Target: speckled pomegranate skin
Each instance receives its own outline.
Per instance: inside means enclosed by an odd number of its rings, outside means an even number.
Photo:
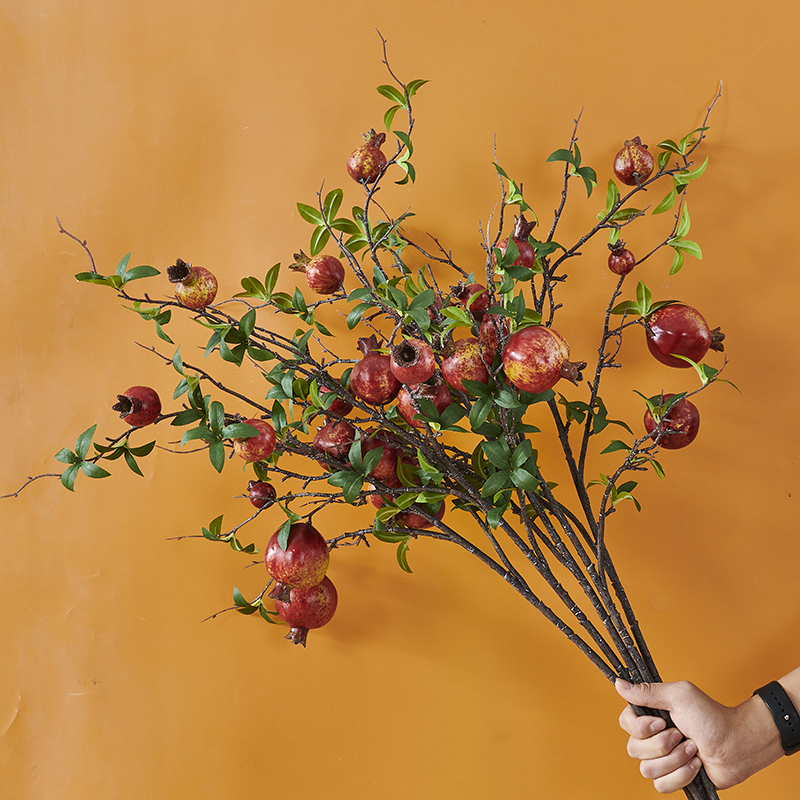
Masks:
[[[561,370],[569,356],[569,347],[565,340],[556,332],[544,326],[531,326],[519,330],[510,337],[503,352],[503,369],[508,380],[519,390],[537,394],[552,388],[561,376]]]
[[[708,325],[702,315],[695,309],[687,305],[679,304],[672,304],[656,310],[646,322],[645,327],[648,349],[657,360],[665,365],[677,368],[688,368],[692,364],[674,355],[685,356],[699,363],[704,357],[712,344],[712,336]]]

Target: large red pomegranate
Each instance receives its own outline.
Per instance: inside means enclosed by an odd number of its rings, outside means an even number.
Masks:
[[[174,284],[174,290],[175,296],[179,303],[185,307],[198,310],[209,306],[215,299],[218,288],[217,278],[208,270],[203,267],[195,266],[180,259],[176,259],[176,264],[167,268],[167,276],[169,281]]]
[[[684,304],[675,303],[657,308],[644,322],[648,349],[657,360],[668,366],[679,368],[687,368],[691,366],[689,362],[674,356],[684,356],[699,364],[710,348],[715,351],[724,351],[723,341],[725,337],[719,328],[711,330],[703,317],[696,309]]]
[[[436,361],[432,348],[427,342],[414,338],[410,338],[390,347],[390,368],[395,377],[403,384],[420,384],[430,379],[436,369]]]
[[[406,422],[413,427],[424,428],[424,422],[413,417],[419,412],[414,404],[414,399],[426,399],[431,401],[439,414],[453,402],[449,389],[444,383],[440,373],[436,373],[436,380],[423,384],[404,386],[400,389],[397,398],[398,409]]]
[[[641,141],[640,137],[636,136],[631,140],[626,140],[621,150],[616,154],[613,164],[613,170],[617,178],[624,184],[630,186],[636,186],[649,178],[653,171],[655,164],[655,158]]]
[[[246,461],[251,462],[260,461],[270,456],[276,447],[276,432],[269,422],[257,418],[245,419],[244,423],[253,427],[260,431],[257,435],[246,438],[233,438],[233,451]]]
[[[509,337],[502,355],[503,370],[508,380],[519,390],[537,394],[552,388],[559,379],[564,378],[576,384],[581,380],[581,370],[586,366],[586,362],[569,362],[569,347],[565,339],[553,329],[542,326],[528,326],[517,331]]]
[[[319,255],[310,258],[302,252],[294,255],[295,263],[290,265],[290,269],[305,273],[307,282],[310,288],[319,294],[328,295],[333,294],[341,289],[344,281],[345,271],[343,264],[339,259],[331,255]]]
[[[664,449],[680,449],[687,446],[693,442],[699,431],[700,419],[699,412],[695,405],[684,397],[676,402],[657,424],[649,407],[644,416],[644,425],[647,432],[654,438],[661,432],[659,443]],[[674,394],[664,394],[661,399],[662,404],[674,397]]]
[[[519,254],[511,266],[522,266],[530,269],[534,269],[536,258],[536,251],[528,240],[531,233],[536,224],[535,220],[528,223],[523,214],[515,220],[515,227],[512,235],[513,241],[517,248]],[[509,241],[509,236],[498,242],[497,248],[505,255]],[[493,263],[497,262],[493,255]]]
[[[325,575],[330,561],[330,556],[327,542],[317,529],[307,523],[295,523],[291,525],[285,550],[280,546],[279,539],[280,529],[273,534],[267,545],[264,560],[267,571],[277,582],[289,587],[306,587],[318,585]]]
[[[334,585],[327,576],[317,585],[305,588],[291,588],[286,600],[276,599],[275,604],[279,617],[291,627],[290,633],[285,637],[295,644],[306,645],[309,630],[323,627],[333,618],[338,604],[338,595]]]
[[[349,175],[358,182],[373,183],[378,177],[381,170],[387,165],[387,159],[385,155],[380,149],[387,136],[383,133],[378,133],[373,129],[363,135],[364,143],[350,154],[346,165]]]
[[[478,338],[469,337],[454,342],[450,352],[442,361],[442,372],[446,381],[454,388],[469,394],[471,394],[462,381],[467,380],[488,384],[489,374]]]
[[[354,365],[350,378],[350,391],[361,399],[373,405],[383,405],[391,401],[397,394],[401,385],[391,370],[391,360],[389,356],[380,352],[380,346],[374,334],[367,338],[360,338],[357,343],[364,357]]]
[[[330,456],[340,461],[346,461],[351,447],[355,439],[356,432],[354,426],[346,420],[335,420],[327,423],[316,433],[312,443],[313,448]]]
[[[119,412],[120,416],[129,425],[139,427],[151,424],[160,416],[162,406],[159,396],[152,388],[143,386],[133,386],[123,394],[117,395],[118,401],[111,409]]]

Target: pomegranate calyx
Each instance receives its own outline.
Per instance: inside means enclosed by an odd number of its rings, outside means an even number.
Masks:
[[[289,269],[301,272],[306,272],[306,267],[312,259],[301,250],[299,251],[301,252],[293,254],[294,261],[295,262],[289,265]]]
[[[529,236],[537,224],[537,220],[527,221],[524,214],[515,218],[515,222],[513,235],[514,239],[521,240],[527,242]]]
[[[577,362],[565,361],[560,370],[560,378],[568,380],[577,386],[582,379],[582,370],[586,368],[587,364],[585,361]]]
[[[307,638],[309,630],[308,628],[297,627],[293,627],[290,631],[284,638],[291,641],[295,644],[299,644],[306,648]]]
[[[358,341],[358,347],[364,356],[368,355],[372,352],[378,352],[381,350],[381,346],[377,339],[376,335],[374,333],[368,337],[361,337]]]
[[[711,349],[717,352],[724,352],[724,346],[723,342],[725,338],[725,334],[721,331],[720,326],[711,330],[711,340],[710,349]]]
[[[619,239],[614,242],[607,245],[612,254],[619,255],[624,251],[625,247],[625,241]]]
[[[376,133],[375,129],[371,129],[367,132],[362,134],[365,145],[371,145],[380,148],[386,140],[386,134],[382,132],[380,133]]]
[[[123,419],[129,415],[135,413],[141,409],[142,404],[140,399],[136,397],[129,397],[125,395],[117,395],[118,399],[118,402],[112,406],[112,411],[119,411],[119,416]]]
[[[289,585],[277,582],[272,590],[268,593],[268,597],[282,602],[289,603],[291,600],[291,588]]]
[[[192,267],[191,263],[184,262],[182,259],[178,258],[175,265],[169,266],[167,269],[167,274],[168,280],[172,283],[180,283],[185,281],[190,275],[192,271]]]

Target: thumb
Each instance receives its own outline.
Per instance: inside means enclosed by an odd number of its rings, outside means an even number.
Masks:
[[[619,695],[629,703],[638,706],[665,710],[670,711],[672,707],[672,694],[669,684],[659,683],[649,683],[633,684],[618,678],[615,682],[615,688]]]

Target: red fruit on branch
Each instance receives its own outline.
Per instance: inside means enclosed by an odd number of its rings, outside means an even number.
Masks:
[[[489,383],[489,374],[479,341],[473,336],[454,342],[449,353],[442,361],[442,372],[447,383],[454,388],[469,394],[471,394],[462,381],[469,380],[485,384]]]
[[[289,591],[287,600],[276,599],[275,604],[279,617],[292,628],[286,638],[297,644],[306,645],[309,630],[320,628],[329,623],[334,616],[338,603],[338,595],[334,585],[327,576],[318,585],[307,588],[293,588]]]
[[[530,326],[516,331],[508,340],[502,355],[503,370],[508,380],[519,390],[537,394],[552,388],[559,379],[564,378],[576,384],[582,379],[581,370],[586,367],[586,362],[569,362],[569,346],[562,336],[550,328],[542,326]]]
[[[403,384],[419,384],[429,380],[436,370],[436,362],[432,348],[427,342],[413,338],[403,340],[390,348],[390,368],[395,377]]]
[[[351,177],[358,182],[373,183],[378,177],[381,170],[387,165],[387,158],[380,149],[387,136],[383,133],[377,133],[372,129],[363,135],[365,141],[361,146],[352,152],[347,161],[347,170]]]
[[[250,480],[248,484],[248,496],[250,501],[253,506],[260,509],[272,505],[278,495],[275,488],[270,482]]]
[[[491,363],[492,359],[499,348],[498,332],[506,339],[510,333],[510,322],[508,317],[492,313],[486,315],[480,325],[478,337],[480,343],[487,362]]]
[[[167,268],[167,276],[169,281],[174,284],[174,294],[179,303],[185,307],[197,310],[202,309],[212,304],[217,294],[218,284],[216,277],[208,270],[177,259],[176,264]]]
[[[290,269],[305,273],[309,288],[319,294],[326,295],[334,294],[341,289],[344,281],[345,271],[343,264],[339,259],[331,255],[320,255],[310,258],[302,252],[294,254],[295,262],[290,265]]]
[[[317,585],[324,579],[330,560],[330,554],[326,541],[316,528],[307,523],[294,523],[290,527],[285,550],[280,545],[279,540],[280,528],[273,534],[268,543],[265,554],[264,561],[268,574],[285,587],[308,587]]]
[[[327,423],[316,433],[312,445],[315,449],[328,455],[340,461],[347,461],[349,451],[355,439],[356,432],[354,426],[345,420],[335,420]]]
[[[613,170],[617,178],[624,184],[630,186],[636,186],[647,180],[653,171],[655,164],[655,159],[638,136],[630,140],[626,140],[621,150],[616,154],[613,164]]]
[[[654,439],[661,433],[659,444],[666,449],[680,449],[692,443],[698,434],[700,422],[699,412],[695,405],[684,397],[676,402],[657,424],[649,408],[645,411],[644,424],[646,430]],[[661,397],[662,406],[672,398],[675,394],[666,394]]]
[[[439,379],[425,384],[403,386],[400,390],[397,397],[398,409],[406,422],[414,428],[424,428],[424,423],[420,420],[413,418],[419,412],[413,400],[426,399],[431,401],[440,415],[453,401],[449,390],[442,380],[441,374],[437,373],[436,378]]]
[[[419,529],[428,529],[434,526],[435,523],[416,511],[410,510],[400,512],[392,518],[395,522],[410,528]],[[397,497],[391,497],[387,495],[371,494],[369,497],[372,504],[377,509],[383,508],[387,499],[392,502],[396,501]],[[435,515],[432,510],[429,512],[436,520],[440,520],[444,517],[445,505],[443,501]],[[369,488],[373,490],[376,488],[370,485]]]
[[[128,424],[135,427],[142,427],[153,423],[160,415],[162,407],[159,396],[152,388],[143,386],[133,386],[123,394],[117,396],[118,402],[112,406],[112,410],[119,412],[120,416]]]
[[[336,398],[332,402],[327,408],[327,410],[344,417],[348,415],[352,410],[353,408],[352,404],[348,402],[341,397],[332,389],[322,384],[319,388],[320,395],[335,394]]]
[[[392,433],[386,431],[368,432],[361,442],[362,459],[369,452],[379,447],[383,448],[381,458],[369,474],[375,479],[392,488],[398,488],[401,484],[397,474],[398,464],[402,456],[402,449]]]
[[[711,330],[702,315],[695,309],[687,305],[675,303],[659,308],[646,318],[644,324],[648,349],[657,360],[668,366],[679,368],[687,368],[692,365],[678,356],[684,356],[699,364],[710,349],[720,352],[724,350],[723,343],[725,336],[718,328]]]
[[[363,358],[353,367],[350,379],[350,390],[360,399],[373,405],[383,405],[391,401],[396,396],[401,384],[391,371],[391,360],[389,356],[379,352],[380,346],[374,334],[367,338],[358,339],[358,345],[363,354]]]
[[[608,259],[608,267],[610,271],[618,275],[625,275],[631,272],[636,263],[636,259],[632,252],[625,247],[625,242],[618,240],[608,245],[610,252]]]
[[[260,431],[257,435],[247,438],[233,438],[233,445],[234,452],[246,461],[251,462],[260,461],[270,456],[276,447],[276,434],[270,423],[264,420],[253,418],[243,420],[244,423],[253,427]]]
[[[529,222],[525,219],[524,215],[520,215],[515,221],[514,231],[511,237],[518,250],[519,254],[511,266],[521,266],[531,269],[535,268],[536,252],[528,240],[533,228],[537,225],[536,220]],[[497,247],[504,256],[508,247],[509,237],[507,237],[498,242]],[[493,254],[492,260],[496,267],[496,259]]]
[[[465,285],[461,284],[453,289],[453,295],[461,304],[466,309],[470,312],[476,321],[480,322],[484,317],[486,310],[490,303],[490,296],[485,286],[479,283],[472,283]]]

